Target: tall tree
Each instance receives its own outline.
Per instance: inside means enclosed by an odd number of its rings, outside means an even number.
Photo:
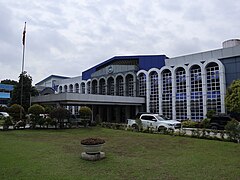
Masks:
[[[226,95],[226,103],[227,111],[233,113],[240,113],[240,80],[236,80],[232,82],[232,84],[228,87]]]
[[[19,83],[17,81],[8,79],[4,79],[6,80],[2,80],[1,83],[4,84],[13,85],[17,85]]]
[[[22,91],[22,104],[23,108],[27,111],[30,106],[30,96],[35,96],[39,93],[38,92],[32,85],[32,78],[31,76],[26,73],[28,72],[22,72],[19,77],[19,81],[15,87],[14,88],[12,93],[11,104],[21,104],[21,89]],[[22,85],[23,83],[23,87],[22,89]]]

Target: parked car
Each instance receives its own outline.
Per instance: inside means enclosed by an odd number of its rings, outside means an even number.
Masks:
[[[143,128],[146,129],[149,127],[151,127],[159,131],[159,132],[167,130],[173,130],[180,129],[181,127],[181,122],[175,120],[171,120],[165,117],[166,116],[161,116],[158,114],[152,114],[149,113],[145,114],[141,114],[139,118],[141,120]],[[128,119],[128,126],[134,128],[134,129],[138,129],[138,126],[135,119]]]
[[[154,113],[146,112],[138,112],[136,116],[135,117],[136,120],[138,118],[139,119],[142,114],[152,114]],[[172,120],[171,119],[163,115],[159,114],[158,115],[164,119],[168,120]],[[177,121],[179,121],[178,119]]]
[[[0,117],[9,117],[9,114],[6,112],[0,112]]]
[[[227,124],[228,122],[232,120],[232,118],[228,115],[222,114],[224,115],[217,115],[213,116],[210,120],[210,128],[213,129],[224,129],[224,128]]]

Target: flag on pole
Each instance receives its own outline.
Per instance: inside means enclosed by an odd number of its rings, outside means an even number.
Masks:
[[[26,27],[26,21],[25,23],[23,32],[23,36],[22,40],[23,46],[25,45],[25,41]]]

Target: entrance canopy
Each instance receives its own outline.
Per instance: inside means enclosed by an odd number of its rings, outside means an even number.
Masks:
[[[101,105],[128,105],[141,106],[145,104],[145,98],[141,97],[136,97],[120,96],[100,95],[89,94],[69,93],[61,93],[57,94],[50,94],[41,96],[31,97],[31,103],[51,104],[55,104],[78,105],[88,104]]]

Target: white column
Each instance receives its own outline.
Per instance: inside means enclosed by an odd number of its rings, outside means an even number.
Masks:
[[[190,88],[191,90],[190,83],[190,74],[189,69],[187,66],[185,70],[186,72],[186,96],[187,100],[186,98],[187,104],[187,119],[191,119],[191,92]]]
[[[134,74],[133,79],[133,96],[136,97],[137,95],[136,90],[137,92],[137,78]]]
[[[146,75],[146,111],[149,112],[150,112],[149,103],[150,105],[150,80],[148,72]]]
[[[220,87],[221,103],[221,113],[226,113],[225,103],[226,89],[226,84],[225,73],[225,69],[223,64],[221,65],[219,65],[219,69]]]
[[[174,69],[171,71],[172,75],[172,111],[173,119],[176,119],[176,80],[175,69]]]
[[[158,86],[159,100],[159,114],[163,114],[162,111],[162,80],[161,73],[158,73]]]
[[[123,96],[126,96],[126,76],[124,76],[123,79]]]
[[[72,106],[72,110],[71,114],[75,114],[75,106]]]
[[[203,117],[206,118],[207,110],[207,83],[206,70],[204,65],[202,65],[201,68],[202,86],[202,90],[203,102]]]
[[[116,78],[113,78],[114,82],[113,85],[114,83],[114,95],[115,97],[117,93],[117,89],[116,85],[117,87]]]

